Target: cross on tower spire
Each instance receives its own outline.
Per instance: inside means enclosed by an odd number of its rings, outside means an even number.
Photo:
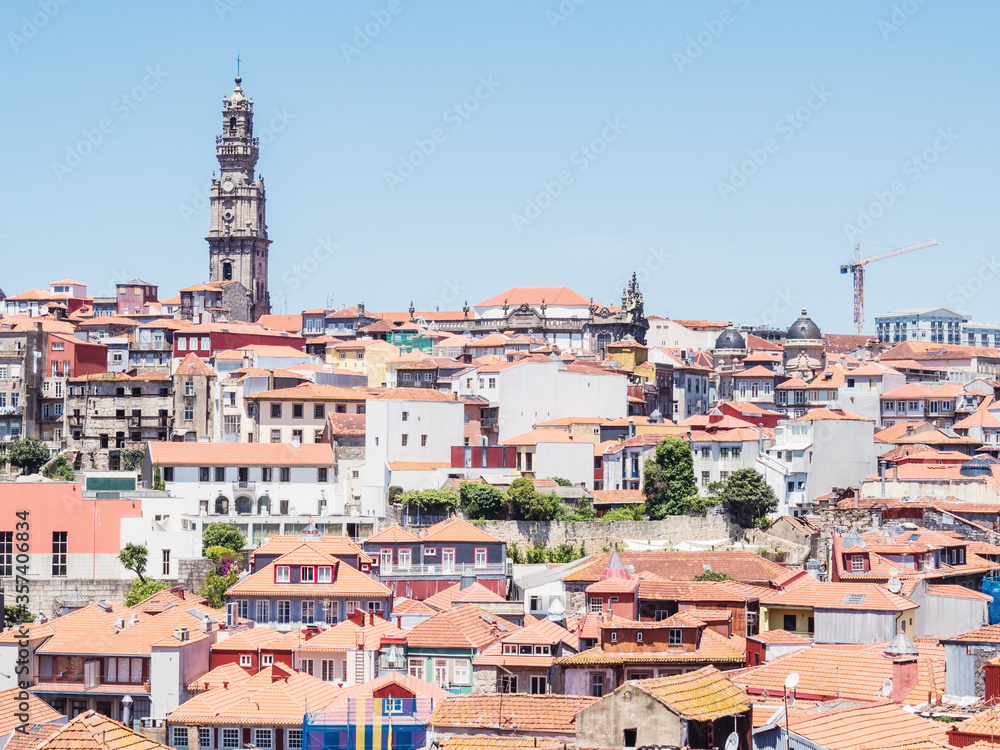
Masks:
[[[237,77],[240,77],[240,67],[241,59],[238,51],[237,59],[236,57],[237,67]]]

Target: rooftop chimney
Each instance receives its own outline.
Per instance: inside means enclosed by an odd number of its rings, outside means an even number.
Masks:
[[[212,628],[212,620],[207,614],[201,621],[201,628],[205,633],[211,632]]]
[[[904,656],[893,659],[892,680],[892,698],[894,703],[901,703],[912,691],[916,685],[919,677],[917,656]]]

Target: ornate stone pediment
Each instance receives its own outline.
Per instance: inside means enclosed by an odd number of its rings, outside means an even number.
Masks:
[[[534,309],[526,303],[523,303],[518,307],[506,315],[505,320],[514,325],[520,327],[535,325],[540,325],[544,318]]]

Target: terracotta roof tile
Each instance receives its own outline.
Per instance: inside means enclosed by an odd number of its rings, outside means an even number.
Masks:
[[[202,359],[192,352],[187,354],[173,373],[176,376],[193,376],[216,377],[215,371],[206,363]]]
[[[563,741],[555,739],[540,739],[536,737],[485,735],[460,735],[456,734],[448,737],[438,742],[439,750],[562,750]]]
[[[476,526],[458,517],[452,517],[427,528],[420,535],[421,541],[425,543],[430,542],[489,542],[500,543],[504,541],[488,533]]]
[[[251,554],[256,555],[284,555],[300,546],[304,541],[308,541],[313,547],[331,556],[343,556],[358,555],[361,562],[371,562],[371,557],[366,554],[361,546],[346,536],[325,536],[315,539],[303,539],[301,535],[273,535],[264,544]]]
[[[704,565],[709,564],[713,570],[727,573],[736,581],[744,583],[765,583],[787,572],[785,568],[751,552],[741,551],[705,551],[693,552],[671,551],[656,551],[652,552],[620,552],[620,557],[626,565],[632,565],[637,574],[647,570],[666,580],[691,580],[704,572]],[[591,563],[568,574],[564,581],[598,581],[612,553],[598,553],[591,556]]]
[[[590,301],[586,298],[565,286],[557,286],[553,287],[515,287],[478,303],[473,307],[494,307],[506,304],[512,307],[516,307],[522,304],[537,305],[544,303],[550,306],[589,306]]]
[[[857,750],[907,746],[913,743],[919,744],[930,740],[943,748],[947,743],[946,725],[915,715],[896,704],[884,703],[878,705],[846,708],[837,710],[821,712],[813,718],[792,720],[791,731],[828,750]]]
[[[412,628],[407,635],[407,648],[463,648],[480,649],[516,629],[516,625],[493,615],[473,604],[467,604],[454,609],[444,610]]]
[[[368,395],[358,390],[309,382],[305,382],[297,386],[254,393],[250,398],[263,400],[278,401],[348,401],[353,402],[367,400]]]
[[[594,506],[609,504],[637,504],[645,502],[645,497],[641,490],[595,490],[591,492]]]
[[[151,441],[148,446],[154,462],[164,466],[286,466],[329,467],[334,465],[333,449],[329,443],[305,443],[296,448],[292,444],[282,443],[196,443]]]
[[[70,720],[65,724],[56,726],[56,731],[45,730],[43,734],[46,735],[40,744],[34,745],[37,750],[169,750],[166,746],[156,742],[94,711],[88,711]]]
[[[630,684],[662,703],[683,719],[704,722],[713,721],[719,718],[747,713],[750,709],[750,698],[738,687],[716,668],[710,666],[684,674],[635,681]],[[626,687],[622,685],[615,692]]]
[[[538,733],[575,734],[574,716],[598,699],[587,696],[557,695],[533,695],[520,693],[488,694],[484,693],[449,697],[436,706],[428,721],[428,725],[436,728],[480,728],[484,730],[500,730]]]
[[[753,640],[770,645],[809,645],[813,642],[796,634],[782,629],[776,629],[750,636],[747,636],[748,640]]]
[[[239,581],[228,590],[227,595],[239,596],[244,595],[277,595],[282,593],[292,596],[365,597],[387,597],[390,593],[388,587],[345,563],[313,549],[315,553],[323,558],[324,562],[329,561],[333,568],[333,583],[280,583],[275,583],[275,566],[282,564],[287,556],[283,556],[260,570]]]
[[[505,601],[503,597],[497,594],[480,583],[476,582],[462,589],[460,583],[449,587],[425,599],[424,604],[436,610],[441,611],[452,609],[455,605],[470,602],[500,602]]]
[[[187,686],[188,691],[199,692],[212,689],[221,688],[229,684],[235,684],[249,679],[253,676],[245,669],[234,663],[227,663],[215,668]],[[213,651],[218,649],[218,643],[213,647]]]
[[[18,697],[20,687],[13,687],[0,691],[0,737],[11,734],[20,722],[15,715],[20,711],[28,713],[31,724],[44,724],[61,719],[62,715],[49,706],[46,702],[29,692],[26,701],[28,705],[26,711],[19,709],[19,705],[22,701]]]
[[[418,537],[410,532],[405,530],[397,523],[393,523],[389,527],[370,536],[364,541],[367,543],[401,543],[411,542],[415,543],[419,542]]]
[[[383,636],[398,637],[404,635],[404,631],[380,617],[375,616],[370,618],[366,617],[364,626],[360,626],[352,620],[345,620],[309,639],[298,643],[294,650],[298,652],[341,652],[357,649],[359,643],[363,643],[366,650],[378,650]]]

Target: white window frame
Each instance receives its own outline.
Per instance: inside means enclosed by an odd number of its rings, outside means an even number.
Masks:
[[[474,553],[475,556],[474,569],[483,569],[487,568],[488,552],[487,548],[483,547],[476,547]]]
[[[332,566],[319,566],[317,573],[317,583],[332,583]]]
[[[303,741],[302,730],[301,728],[293,729],[286,729],[285,744],[286,750],[301,750]]]
[[[469,661],[464,659],[456,659],[453,664],[453,674],[452,683],[463,685],[469,684],[470,676]]]
[[[237,750],[242,747],[242,730],[239,728],[221,728],[221,743],[220,747],[224,750]]]
[[[280,565],[276,567],[275,583],[290,583],[290,566],[286,565]]]
[[[261,667],[269,666],[273,665],[274,658],[273,654],[261,654]]]
[[[179,750],[185,750],[189,747],[188,736],[188,726],[174,726],[172,729],[172,739],[171,746]]]
[[[274,750],[274,737],[272,728],[265,728],[255,727],[253,733],[253,745],[260,750]]]
[[[240,658],[239,667],[252,667],[252,656],[248,654],[241,654]]]
[[[300,566],[300,583],[315,583],[315,566]]]

